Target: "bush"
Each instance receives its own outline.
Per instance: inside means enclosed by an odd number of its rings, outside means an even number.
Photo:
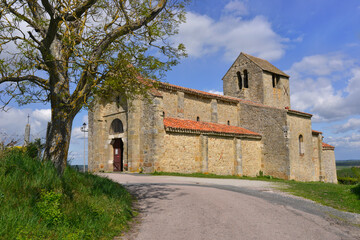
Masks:
[[[37,146],[32,142],[30,143],[26,146],[25,151],[28,156],[32,158],[37,158],[39,153],[39,150]]]
[[[61,193],[57,193],[53,191],[42,191],[40,199],[41,200],[37,203],[37,207],[41,217],[45,220],[46,223],[50,225],[56,225],[63,222],[63,214],[61,210],[60,206],[62,195]]]
[[[346,185],[354,185],[360,182],[359,181],[357,178],[345,177],[338,177],[338,183]]]

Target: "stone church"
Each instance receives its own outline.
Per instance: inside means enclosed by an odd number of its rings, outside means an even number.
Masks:
[[[311,114],[293,110],[290,105],[289,76],[265,60],[241,53],[222,79],[224,95],[220,95],[160,82],[158,88],[150,91],[151,101],[139,99],[128,101],[124,100],[119,96],[115,96],[112,102],[99,101],[89,114],[89,140],[88,163],[90,171],[108,171],[151,172],[157,171],[187,173],[201,172],[223,175],[255,176],[262,174],[284,179],[292,179],[300,181],[320,181],[337,183],[334,147],[324,143],[322,133],[311,129]]]

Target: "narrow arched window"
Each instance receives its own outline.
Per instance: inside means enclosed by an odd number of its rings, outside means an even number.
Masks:
[[[276,74],[272,74],[272,82],[273,88],[274,88],[278,87],[280,80],[280,76]]]
[[[116,134],[122,133],[124,132],[123,128],[123,124],[122,124],[121,120],[117,119],[114,119],[111,124],[110,129],[110,133],[111,135]]]
[[[304,155],[304,149],[303,136],[301,135],[299,135],[299,153],[300,155]]]
[[[200,121],[200,117],[198,115],[197,117],[197,121]]]
[[[275,80],[276,76],[275,74],[272,74],[272,84],[274,89],[276,86],[276,78]]]
[[[230,121],[227,121],[227,125],[230,125]]]
[[[244,73],[244,88],[248,88],[248,72],[245,68]]]
[[[240,91],[242,88],[242,79],[241,74],[238,70],[237,75],[238,80],[238,84]]]

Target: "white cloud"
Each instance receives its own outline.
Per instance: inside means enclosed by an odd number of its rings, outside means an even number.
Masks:
[[[290,70],[287,71],[291,77],[290,81],[291,89],[291,98],[292,108],[304,111],[309,111],[314,114],[313,121],[328,121],[346,119],[346,117],[360,114],[360,84],[360,68],[354,64],[354,61],[345,57],[340,54],[329,54],[327,55],[317,55],[304,57],[301,61],[293,64]]]
[[[212,90],[208,90],[207,92],[220,95],[224,95],[223,92],[224,91]]]
[[[331,137],[327,138],[326,141],[328,143],[335,146],[336,147],[340,147],[350,149],[359,149],[360,147],[360,134],[355,133],[351,133],[353,134],[347,136]]]
[[[72,140],[75,140],[76,142],[76,139],[84,139],[84,133],[85,132],[81,131],[81,127],[74,127],[72,131]],[[88,136],[88,134],[86,131],[85,133],[85,138],[89,137]]]
[[[291,72],[299,72],[303,74],[309,75],[313,74],[319,76],[325,76],[337,71],[343,71],[346,65],[351,64],[352,61],[345,59],[343,55],[337,54],[332,55],[318,55],[308,56],[304,57],[301,61],[293,64],[291,68]]]
[[[350,131],[356,131],[360,132],[360,119],[356,118],[350,118],[346,123],[342,125],[336,126],[336,133],[342,133]]]
[[[28,108],[22,109],[12,108],[5,112],[0,110],[0,138],[7,141],[12,140],[19,140],[19,143],[22,144],[24,137],[25,127],[28,121],[28,115],[30,116],[29,121],[31,127],[30,132],[31,140],[38,138],[44,138],[46,134],[47,122],[49,122],[51,118],[51,109],[37,109],[33,110]]]
[[[245,20],[239,16],[240,12],[245,13],[246,9],[242,2],[236,1],[231,1],[225,8],[222,15],[219,20],[215,20],[206,15],[201,15],[190,11],[187,15],[187,22],[180,26],[178,35],[174,37],[175,43],[184,43],[187,49],[189,56],[194,57],[199,57],[223,51],[223,55],[226,60],[233,61],[238,56],[241,51],[269,60],[273,60],[281,58],[285,52],[285,46],[283,43],[290,40],[281,37],[273,30],[270,22],[264,16],[257,16],[251,19]],[[233,11],[229,12],[230,7],[234,7]],[[234,11],[238,14],[234,15]]]
[[[232,0],[234,1],[230,1],[224,8],[224,14],[229,14],[235,16],[241,16],[246,15],[248,14],[248,10],[244,2],[236,0]]]
[[[88,124],[88,115],[87,114],[83,116],[82,121],[84,123]]]

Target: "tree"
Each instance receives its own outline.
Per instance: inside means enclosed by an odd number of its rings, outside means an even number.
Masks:
[[[21,105],[36,102],[51,102],[51,121],[48,125],[44,158],[51,160],[61,174],[66,164],[73,120],[76,114],[84,107],[90,107],[96,96],[107,97],[116,90],[129,97],[139,94],[146,94],[146,90],[152,86],[152,81],[145,80],[150,78],[155,79],[161,78],[165,72],[178,63],[179,58],[185,55],[183,44],[174,47],[169,37],[177,33],[177,27],[184,19],[186,0],[57,0],[0,0],[0,88],[0,99],[5,107],[12,99]],[[138,76],[142,76],[141,82]]]

